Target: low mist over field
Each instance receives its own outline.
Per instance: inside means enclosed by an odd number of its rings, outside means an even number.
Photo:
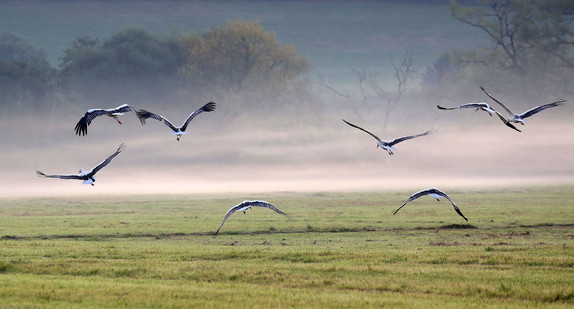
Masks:
[[[230,87],[196,86],[209,76],[191,76],[202,63],[173,70],[188,77],[176,85],[167,77],[159,83],[153,79],[145,86],[134,82],[134,89],[120,85],[117,93],[104,92],[88,97],[84,94],[110,85],[80,84],[78,74],[73,94],[60,88],[42,104],[30,106],[24,101],[5,106],[0,113],[1,167],[0,184],[2,196],[168,193],[201,193],[282,191],[422,189],[433,186],[441,188],[573,184],[574,180],[574,97],[571,87],[561,78],[550,84],[546,78],[521,80],[495,76],[489,67],[449,67],[444,71],[431,70],[443,53],[492,45],[483,32],[451,17],[448,3],[441,1],[370,1],[360,2],[271,1],[219,2],[197,1],[137,2],[125,1],[54,1],[48,2],[9,1],[0,3],[0,30],[21,36],[44,53],[50,66],[57,70],[61,59],[76,37],[91,36],[108,45],[107,37],[129,26],[136,26],[159,35],[182,32],[189,34],[187,45],[194,47],[193,35],[236,21],[258,22],[264,31],[272,32],[282,48],[293,48],[300,67],[281,94],[257,87],[252,74],[235,93]],[[212,100],[218,104],[215,111],[196,116],[179,142],[164,123],[150,118],[143,127],[132,112],[121,117],[122,125],[104,115],[92,121],[86,136],[75,136],[74,126],[88,108],[109,108],[124,104],[158,113],[180,126],[191,112]],[[517,113],[545,103],[566,99],[566,105],[543,111],[526,120],[526,125],[515,124],[522,132],[511,130],[497,117],[471,109],[440,111],[435,105],[455,106],[471,102],[487,102],[507,117],[506,112],[479,89],[481,85]],[[128,147],[99,173],[94,187],[72,180],[47,179],[36,177],[36,169],[48,174],[67,174],[90,169],[113,153],[123,141]],[[432,130],[430,135],[398,143],[392,157],[376,146],[375,138],[347,125],[340,119],[345,119],[387,140]],[[396,68],[411,68],[403,89],[397,88]],[[541,76],[569,76],[574,69],[560,66],[559,71],[540,72]],[[156,86],[175,90],[142,94]],[[525,66],[522,76],[531,76],[532,67]],[[412,66],[401,67],[401,60],[412,60]],[[438,71],[447,77],[428,80]],[[30,20],[30,16],[43,16],[42,22]],[[267,81],[270,88],[284,86]],[[550,69],[550,63],[536,64]]]
[[[387,130],[390,138],[419,133],[432,129],[431,135],[397,144],[393,157],[376,146],[374,139],[334,118],[322,121],[320,126],[275,127],[272,122],[227,124],[218,120],[216,112],[199,115],[190,126],[189,133],[178,142],[163,123],[149,120],[143,128],[136,119],[128,114],[122,126],[107,118],[99,119],[90,126],[87,137],[75,136],[71,126],[54,121],[37,133],[16,132],[15,136],[4,140],[4,149],[11,149],[2,155],[3,169],[3,186],[7,195],[141,193],[189,193],[241,191],[385,190],[390,189],[413,189],[434,186],[439,187],[541,185],[570,183],[574,174],[574,146],[565,132],[572,132],[572,126],[567,124],[543,125],[559,117],[542,117],[522,127],[523,133],[513,132],[485,113],[477,114],[475,119],[454,122],[445,118],[475,111],[457,111],[437,117],[436,121],[421,121],[420,125],[393,126]],[[33,172],[37,169],[49,174],[76,173],[79,168],[89,169],[113,153],[121,142],[127,143],[127,149],[99,172],[95,187],[83,185],[79,181],[37,178]],[[180,121],[181,116],[173,112],[174,121]],[[348,121],[361,121],[349,116]]]

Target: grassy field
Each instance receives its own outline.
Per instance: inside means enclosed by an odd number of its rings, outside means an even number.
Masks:
[[[32,308],[43,307],[82,308],[243,307],[325,307],[485,308],[492,307],[518,308],[533,307],[572,308],[574,300],[574,189],[567,187],[523,189],[454,190],[448,192],[469,219],[468,223],[458,216],[447,201],[438,202],[427,196],[410,203],[395,216],[391,213],[413,192],[332,193],[280,193],[253,195],[189,196],[185,195],[97,197],[86,200],[76,197],[1,200],[0,208],[0,308]],[[227,210],[243,199],[265,199],[290,215],[288,219],[267,209],[259,208],[230,216],[217,237],[213,236]]]

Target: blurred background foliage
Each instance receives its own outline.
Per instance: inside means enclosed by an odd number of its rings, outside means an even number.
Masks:
[[[574,94],[574,89],[571,82],[574,78],[574,4],[567,0],[478,0],[475,5],[465,6],[454,0],[450,1],[449,11],[452,16],[468,26],[478,28],[488,37],[490,45],[471,50],[453,50],[446,53],[427,69],[423,77],[425,88],[439,98],[441,93],[462,93],[468,89],[478,89],[478,85],[492,86],[498,90],[512,89],[515,94],[514,100],[546,101]]]
[[[136,108],[154,106],[176,107],[193,102],[195,107],[208,101],[227,102],[217,108],[229,118],[241,117],[248,109],[252,115],[267,115],[272,120],[284,114],[313,115],[327,104],[313,88],[317,82],[310,77],[309,72],[312,64],[291,45],[282,45],[273,33],[266,30],[259,23],[240,20],[209,29],[202,33],[193,34],[178,32],[160,35],[136,26],[121,29],[107,38],[77,37],[65,51],[56,68],[50,64],[41,48],[33,46],[21,37],[8,33],[0,34],[0,104],[3,111],[11,111],[72,106],[80,108],[111,107],[124,103],[134,104]],[[546,101],[573,95],[574,63],[574,6],[569,0],[491,0],[465,1],[464,5],[452,0],[449,7],[450,14],[461,22],[461,26],[478,27],[491,43],[472,50],[452,50],[445,53],[431,65],[423,70],[410,70],[411,74],[417,74],[418,87],[406,90],[404,81],[414,79],[415,75],[398,77],[398,92],[383,91],[378,97],[382,108],[388,108],[389,102],[397,103],[405,98],[426,102],[430,106],[445,98],[468,97],[468,93],[479,93],[479,86],[484,85],[494,92],[511,89],[515,95],[504,99]],[[368,84],[370,76],[364,73],[356,86],[362,90],[362,98],[353,99],[354,103],[364,103],[368,98],[364,88],[367,84],[374,90],[385,88],[374,79]],[[399,72],[402,66],[398,65],[394,68]]]
[[[0,105],[1,109],[8,112],[32,108],[43,104],[47,101],[51,101],[55,93],[58,84],[57,77],[57,70],[51,66],[47,60],[46,55],[42,50],[32,45],[20,36],[9,33],[4,33],[0,35]]]

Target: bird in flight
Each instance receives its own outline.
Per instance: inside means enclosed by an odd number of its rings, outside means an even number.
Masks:
[[[404,204],[392,213],[395,214],[409,202],[414,200],[420,197],[425,195],[429,195],[437,199],[437,201],[440,201],[439,198],[443,197],[450,201],[454,208],[457,213],[463,218],[467,221],[469,220],[462,214],[462,213],[458,207],[453,201],[445,192],[441,191],[436,188],[433,187],[414,193],[403,203]]]
[[[495,98],[486,91],[482,85],[480,88],[485,94],[502,107],[508,112],[510,116],[507,120],[509,122],[519,123],[523,125],[525,124],[525,118],[527,118],[546,109],[558,106],[562,106],[566,100],[559,100],[555,102],[550,103],[535,107],[524,112],[520,114],[515,114],[506,106],[501,102]]]
[[[119,120],[118,116],[125,115],[123,114],[127,112],[134,111],[136,115],[142,124],[143,125],[145,124],[145,120],[137,111],[127,104],[124,104],[117,107],[108,109],[91,109],[87,111],[84,115],[78,122],[75,127],[75,131],[78,136],[86,135],[88,126],[90,125],[93,119],[99,116],[104,115],[113,118],[121,125],[123,123]]]
[[[384,141],[372,133],[360,127],[346,121],[346,120],[342,119],[345,123],[353,127],[365,132],[370,135],[377,140],[377,148],[380,147],[385,150],[390,154],[388,155],[393,155],[393,150],[397,149],[393,147],[392,146],[403,141],[430,134],[430,131],[427,131],[421,134],[414,135],[397,138],[390,141]]]
[[[139,113],[144,119],[151,118],[155,119],[159,121],[163,121],[168,127],[172,129],[171,133],[176,135],[177,140],[178,142],[183,134],[187,134],[186,129],[192,119],[198,115],[203,112],[210,112],[214,110],[216,105],[214,102],[209,102],[189,115],[183,125],[178,127],[174,126],[169,120],[162,116],[157,114],[152,113],[146,110],[140,110]]]
[[[257,200],[254,200],[250,201],[244,201],[228,210],[223,220],[223,221],[218,229],[215,233],[217,235],[220,230],[229,216],[238,211],[242,211],[246,215],[246,211],[250,209],[254,206],[262,207],[270,209],[281,215],[286,215],[285,213],[276,208],[276,207],[265,201]]]
[[[83,180],[83,184],[89,184],[93,186],[96,179],[95,174],[104,167],[110,163],[113,158],[117,156],[120,152],[124,150],[126,146],[123,142],[114,153],[106,159],[94,167],[90,170],[86,172],[83,171],[83,169],[80,169],[78,174],[49,175],[46,174],[38,170],[36,172],[37,176],[51,178],[68,179]]]
[[[443,110],[450,110],[468,108],[476,108],[476,111],[481,110],[485,111],[486,112],[492,117],[495,113],[505,125],[519,132],[521,132],[522,131],[518,129],[512,124],[503,116],[497,111],[488,104],[483,102],[478,102],[480,103],[469,103],[461,105],[457,107],[443,107],[437,104],[437,108]]]
[[[443,107],[437,104],[437,108],[443,110],[450,110],[468,108],[476,108],[476,111],[482,110],[486,112],[491,116],[496,113],[496,111],[486,103],[482,102],[478,102],[480,103],[471,103],[463,104],[457,107]]]

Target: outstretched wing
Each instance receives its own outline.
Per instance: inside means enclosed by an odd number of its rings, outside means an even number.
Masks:
[[[281,215],[286,215],[285,213],[281,211],[271,204],[265,201],[257,200],[253,200],[255,201],[249,201],[248,204],[250,206],[254,206],[267,208],[272,210]]]
[[[466,103],[468,104],[463,104],[457,107],[444,107],[437,105],[438,110],[439,109],[446,110],[450,110],[468,108],[491,108],[485,103]]]
[[[341,119],[343,121],[347,124],[364,132],[365,132],[370,135],[378,141],[378,142],[383,143],[383,141],[378,137],[372,133],[360,127],[346,121],[347,120]]]
[[[146,110],[141,109],[138,113],[144,120],[148,118],[157,119],[155,120],[162,121],[175,132],[179,131],[178,130],[178,128],[174,126],[171,122],[164,117],[160,115],[152,113]]]
[[[239,210],[244,209],[247,207],[251,206],[264,207],[272,210],[276,212],[281,215],[286,215],[285,213],[281,211],[271,204],[265,201],[255,200],[251,201],[244,201],[241,203],[231,208],[226,214],[220,226],[216,232],[214,233],[217,234],[222,227],[229,216]]]
[[[93,119],[97,117],[109,113],[105,110],[101,109],[89,109],[84,115],[78,122],[75,127],[75,131],[77,135],[86,135],[87,133],[87,127],[89,126]]]
[[[435,188],[432,188],[433,193],[444,197],[452,204],[455,210],[461,217],[467,221],[469,220],[462,214],[462,213],[458,207],[450,197],[446,193]]]
[[[181,130],[183,132],[185,131],[188,125],[191,121],[194,118],[198,115],[203,112],[210,112],[214,110],[216,105],[214,102],[209,102],[189,115],[184,124],[182,125]]]
[[[225,216],[220,226],[216,232],[214,233],[217,234],[218,234],[219,230],[221,229],[225,222],[231,214],[244,207],[238,207],[242,204],[246,202],[244,202],[240,204],[233,207],[229,210],[228,211]]]
[[[126,113],[132,111],[134,112],[140,121],[143,126],[145,123],[145,118],[137,111],[134,108],[127,104],[123,104],[113,109],[108,110],[109,112],[113,114],[118,113]]]
[[[452,110],[461,108],[459,107],[443,107],[437,104],[438,105],[436,105],[438,109],[445,110]]]
[[[407,136],[391,140],[391,141],[385,143],[389,146],[392,146],[403,141],[427,135],[431,133],[431,131],[430,131],[423,132],[425,133],[415,135]]]
[[[397,209],[392,213],[395,214],[401,209],[408,203],[420,197],[434,192],[430,191],[435,188],[430,188],[428,189],[422,190],[414,193]]]
[[[507,111],[510,115],[514,115],[514,113],[502,103],[498,100],[492,96],[486,91],[482,85],[481,84],[480,88],[484,93],[494,101],[497,103]]]
[[[560,100],[555,102],[536,107],[526,111],[518,116],[522,118],[526,118],[531,116],[543,110],[554,107],[558,106],[562,106],[566,100]]]
[[[518,129],[503,116],[497,111],[495,111],[498,116],[503,123],[507,126],[519,132],[521,132],[522,131]]]
[[[42,177],[50,178],[67,179],[71,179],[82,180],[86,177],[84,177],[78,174],[72,174],[54,175],[48,175],[42,172],[37,170],[36,172],[37,176]]]
[[[115,152],[115,153],[109,156],[108,158],[101,162],[85,174],[87,174],[92,176],[94,175],[101,169],[111,162],[112,159],[116,157],[119,153],[125,149],[126,145],[123,143],[122,143]]]

